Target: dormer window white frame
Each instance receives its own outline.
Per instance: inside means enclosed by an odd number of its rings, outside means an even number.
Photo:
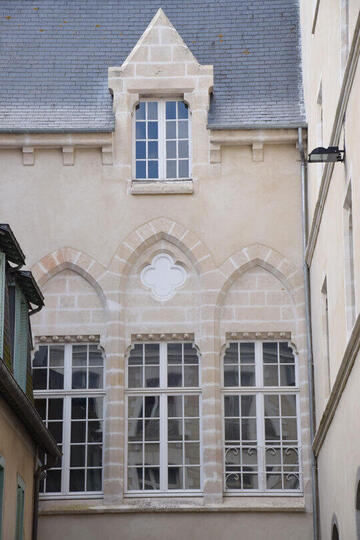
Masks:
[[[190,179],[191,175],[191,113],[187,104],[180,98],[153,98],[149,99],[142,99],[135,107],[133,118],[133,179],[141,181],[157,181]]]

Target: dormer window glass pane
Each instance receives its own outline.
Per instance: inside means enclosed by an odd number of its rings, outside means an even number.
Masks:
[[[190,178],[189,116],[188,106],[182,101],[170,100],[142,101],[137,105],[135,115],[135,173],[136,179],[173,179]]]

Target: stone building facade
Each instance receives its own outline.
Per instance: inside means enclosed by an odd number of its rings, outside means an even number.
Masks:
[[[356,539],[360,537],[359,432],[358,392],[359,370],[359,321],[358,317],[359,295],[359,155],[358,151],[359,129],[358,123],[360,82],[359,59],[359,1],[348,0],[337,2],[301,2],[304,88],[308,125],[308,148],[337,146],[346,153],[343,163],[331,163],[308,166],[309,232],[306,261],[310,269],[312,325],[314,366],[316,429],[313,447],[317,462],[319,503],[318,526],[321,538],[337,538]]]
[[[299,15],[296,1],[253,2],[251,7],[234,1],[185,3],[184,9],[167,0],[160,10],[155,2],[102,2],[53,2],[42,0],[34,7],[18,2],[3,2],[4,23],[16,67],[10,69],[2,97],[6,104],[0,125],[1,189],[8,194],[0,213],[13,224],[30,257],[30,266],[44,293],[45,307],[33,321],[36,344],[33,367],[36,404],[45,421],[60,423],[58,439],[63,455],[61,466],[49,471],[42,488],[38,538],[113,538],[115,532],[121,538],[232,538],[236,535],[253,540],[277,537],[312,538],[312,491],[307,338],[301,226],[302,213],[299,141],[305,137],[299,50]],[[27,74],[16,100],[11,97],[19,67]],[[27,34],[14,44],[14,32],[26,22]],[[51,406],[57,405],[57,416],[51,417]]]

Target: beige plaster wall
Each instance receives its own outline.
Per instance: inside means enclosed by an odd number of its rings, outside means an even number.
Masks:
[[[19,422],[6,403],[0,397],[0,455],[5,461],[5,474],[3,508],[2,537],[5,540],[12,540],[15,536],[16,512],[17,490],[18,475],[20,475],[25,484],[24,532],[23,540],[30,540],[32,536],[33,506],[33,494],[34,484],[33,479],[35,467],[35,449],[22,424]]]
[[[335,514],[338,522],[340,537],[352,540],[357,538],[355,527],[355,486],[360,462],[358,433],[359,429],[358,393],[360,372],[358,355],[354,360],[353,368],[351,355],[346,352],[350,342],[356,347],[360,337],[356,323],[354,329],[347,324],[346,315],[349,303],[346,297],[346,264],[344,204],[350,181],[352,193],[355,300],[355,320],[359,313],[360,276],[359,271],[360,242],[359,187],[360,163],[358,144],[360,135],[359,116],[360,74],[358,55],[346,59],[349,64],[348,71],[344,70],[346,57],[345,44],[346,29],[343,16],[347,1],[313,2],[305,0],[301,2],[304,87],[308,124],[308,146],[310,151],[317,145],[317,132],[319,120],[318,89],[322,80],[322,95],[324,146],[329,146],[331,134],[337,132],[339,136],[339,147],[346,150],[346,162],[335,164],[331,174],[327,194],[325,188],[325,167],[323,178],[316,169],[320,166],[308,165],[309,181],[310,229],[314,229],[309,239],[313,249],[308,257],[311,281],[311,298],[317,431],[315,442],[318,464],[321,537],[326,540],[331,538],[331,524]],[[349,0],[348,49],[358,49],[360,0]],[[321,292],[326,277],[329,309],[329,369],[327,365],[323,299]],[[313,35],[311,29],[314,21],[312,17],[312,4],[318,4],[318,15]],[[345,104],[345,116],[336,124],[336,110]],[[341,94],[341,85],[345,86],[351,81],[350,93]],[[319,224],[318,234],[313,234],[316,228]]]
[[[240,537],[247,540],[271,540],[275,538],[281,540],[288,540],[290,530],[293,540],[309,540],[313,537],[311,523],[304,514],[259,514],[225,513],[218,512],[214,513],[175,513],[171,514],[157,513],[131,514],[95,516],[45,516],[40,518],[40,538],[47,538],[51,536],[54,540],[61,539],[65,536],[69,540],[82,539],[95,540],[100,537],[104,540],[113,540],[115,529],[117,540],[136,540],[142,538],[149,540],[167,540],[171,537],[175,540],[186,540],[192,538],[214,540],[220,539],[229,540]]]
[[[319,464],[320,478],[319,486],[321,497],[321,513],[320,511],[322,536],[323,540],[331,540],[331,524],[334,516],[336,516],[339,528],[340,538],[348,540],[357,540],[355,503],[357,483],[360,479],[359,473],[360,461],[360,446],[358,442],[358,435],[360,431],[360,406],[359,399],[360,359],[358,355],[350,378],[338,406],[337,411],[322,448],[319,457]]]
[[[37,335],[76,334],[101,334],[103,330],[104,320],[104,307],[95,289],[89,281],[78,273],[72,270],[67,269],[61,271],[49,279],[44,285],[42,290],[45,300],[45,307],[38,313],[33,316],[32,321],[32,327],[33,333]]]

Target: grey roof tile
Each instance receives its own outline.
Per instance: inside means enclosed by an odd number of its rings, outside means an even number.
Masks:
[[[115,128],[112,101],[107,85],[107,70],[109,66],[120,66],[133,48],[159,7],[163,9],[200,63],[214,65],[214,90],[208,120],[210,127],[271,126],[296,126],[305,124],[301,75],[298,0],[175,0],[85,0],[0,0],[0,7],[0,131],[111,131]]]

